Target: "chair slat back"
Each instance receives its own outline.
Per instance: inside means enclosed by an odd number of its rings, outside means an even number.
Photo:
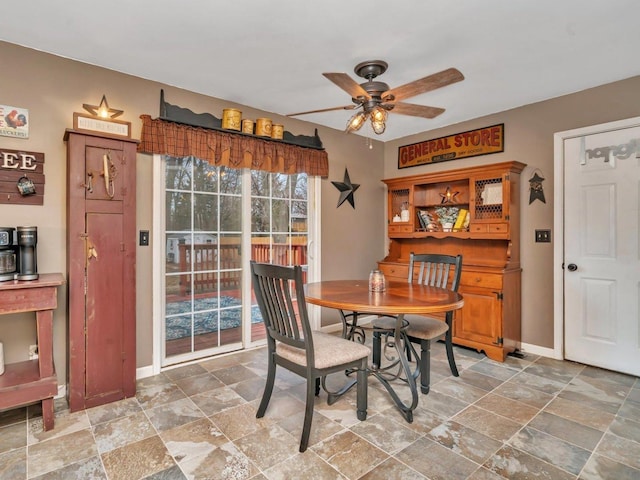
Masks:
[[[300,266],[291,267],[269,264],[259,263],[252,261],[251,265],[252,279],[254,291],[265,325],[268,335],[275,340],[291,345],[298,348],[310,350],[313,359],[313,345],[303,289],[302,271]]]
[[[416,266],[419,266],[417,280],[420,284],[439,287],[457,291],[459,286],[462,266],[462,255],[455,256],[438,254],[414,254],[413,251],[410,255],[408,279],[408,283],[413,283]]]

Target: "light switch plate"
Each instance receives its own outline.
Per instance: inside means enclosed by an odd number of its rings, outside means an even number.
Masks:
[[[139,245],[142,246],[148,246],[149,244],[149,231],[147,230],[141,230],[139,234]]]
[[[535,242],[538,243],[550,243],[551,241],[551,230],[535,230]]]

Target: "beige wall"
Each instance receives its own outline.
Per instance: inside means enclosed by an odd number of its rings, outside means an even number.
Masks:
[[[533,244],[534,229],[552,227],[553,209],[553,132],[640,115],[640,76],[630,79],[541,103],[527,106],[384,144],[376,141],[370,150],[362,137],[318,126],[319,134],[329,155],[330,175],[322,181],[322,278],[327,279],[364,277],[386,253],[385,191],[380,179],[507,160],[518,160],[529,165],[522,177],[523,342],[552,348],[553,334],[552,301],[552,244]],[[0,103],[28,108],[30,115],[30,138],[25,140],[0,137],[1,148],[45,152],[46,193],[43,206],[22,206],[0,205],[0,226],[34,225],[38,227],[38,268],[40,272],[66,272],[66,146],[63,140],[64,130],[72,127],[72,112],[82,112],[82,103],[98,103],[105,93],[111,107],[125,110],[122,120],[131,121],[133,138],[139,138],[141,113],[158,116],[160,89],[165,88],[166,101],[200,112],[208,112],[220,117],[223,108],[237,107],[248,117],[269,116],[281,123],[292,133],[310,135],[316,126],[300,120],[282,117],[176,88],[0,42],[0,63],[4,71],[0,79]],[[505,153],[397,171],[397,146],[496,123],[505,123]],[[149,366],[152,360],[152,332],[151,247],[137,247],[137,367]],[[35,340],[35,325],[29,315],[0,316],[0,339],[4,344],[6,362],[12,362],[27,359],[27,346]],[[137,155],[137,229],[152,230],[152,158],[147,155]],[[54,354],[60,385],[66,377],[66,286],[60,290],[59,305],[54,317]],[[355,195],[355,210],[346,202],[337,209],[338,192],[330,181],[342,181],[346,167],[353,183],[361,184]],[[536,167],[540,169],[545,179],[543,184],[547,203],[528,204],[528,181]],[[335,312],[328,311],[324,324],[338,320]]]
[[[29,139],[0,138],[0,148],[44,152],[46,184],[44,206],[26,206],[0,205],[0,226],[34,225],[38,227],[38,272],[66,272],[66,145],[63,139],[64,132],[73,126],[73,112],[83,112],[82,103],[97,104],[105,93],[111,107],[126,111],[120,119],[132,122],[132,137],[139,138],[141,123],[138,116],[148,114],[155,118],[159,115],[160,88],[164,88],[166,101],[200,112],[209,112],[220,118],[223,107],[237,107],[249,118],[269,116],[294,134],[312,135],[316,126],[304,121],[282,117],[154,82],[0,42],[0,64],[4,73],[0,76],[0,103],[29,109],[30,121]],[[329,155],[330,169],[329,177],[322,180],[322,273],[325,278],[363,277],[375,266],[375,262],[384,255],[383,226],[384,197],[379,175],[383,168],[383,145],[375,141],[373,150],[367,147],[364,138],[317,126],[321,140]],[[137,247],[137,367],[143,367],[152,364],[152,267],[151,247]],[[28,345],[35,343],[35,325],[31,314],[0,316],[0,339],[4,344],[6,363],[24,360],[28,355]],[[152,230],[152,156],[137,155],[137,229]],[[66,376],[66,306],[67,286],[60,289],[57,309],[54,316],[54,358],[60,384],[64,384]],[[336,209],[338,192],[330,181],[342,181],[345,168],[349,170],[352,181],[361,185],[355,196],[355,210],[347,203]]]
[[[448,127],[419,134],[385,144],[385,160],[384,177],[388,178],[476,165],[481,165],[510,160],[519,161],[528,164],[521,176],[521,262],[523,270],[522,277],[522,339],[525,343],[553,349],[553,243],[534,243],[535,229],[552,229],[554,201],[553,189],[554,169],[553,134],[557,132],[631,117],[640,116],[640,76],[632,78],[550,100],[498,113]],[[501,153],[425,166],[397,169],[397,151],[400,146],[504,122],[505,128],[505,151]],[[537,169],[541,172],[546,203],[535,201],[529,205],[529,180]]]

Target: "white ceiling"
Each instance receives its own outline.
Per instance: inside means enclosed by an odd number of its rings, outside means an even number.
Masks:
[[[411,98],[406,102],[446,108],[446,112],[432,120],[391,113],[385,134],[376,136],[368,125],[358,133],[386,141],[573,92],[640,74],[639,0],[366,0],[245,0],[224,2],[212,0],[113,0],[98,2],[83,0],[15,0],[3,3],[0,19],[0,39],[278,114],[284,114],[351,104],[349,95],[321,75],[325,72],[345,72],[361,83],[352,70],[360,61],[382,59],[390,65],[386,73],[377,79],[394,87],[454,66],[467,77],[461,82]],[[301,116],[296,118],[342,130],[353,112],[342,110]]]

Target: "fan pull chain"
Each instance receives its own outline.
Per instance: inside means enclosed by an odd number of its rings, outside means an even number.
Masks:
[[[365,142],[369,149],[373,149],[373,146],[372,141],[370,137],[366,137]]]

